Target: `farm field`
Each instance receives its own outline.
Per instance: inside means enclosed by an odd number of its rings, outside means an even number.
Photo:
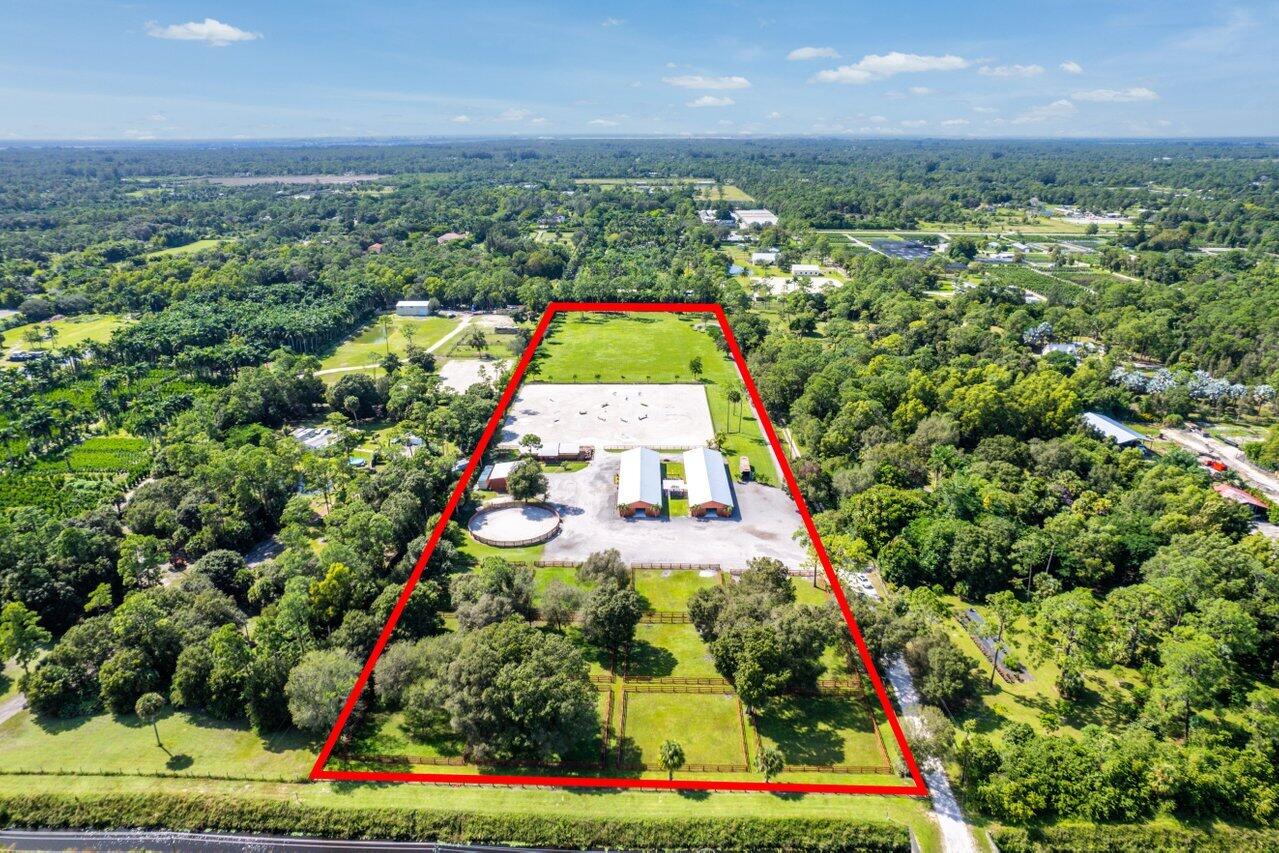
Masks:
[[[459,325],[457,319],[442,317],[403,317],[392,314],[387,314],[391,321],[389,334],[385,333],[380,323],[376,319],[339,346],[321,362],[321,370],[349,368],[379,363],[389,351],[402,357],[407,350],[409,339],[405,332],[409,328],[414,344],[426,349],[440,340]]]
[[[171,247],[146,253],[142,257],[149,258],[188,255],[216,248],[225,243],[231,242],[230,238],[206,238],[179,246]]]
[[[743,778],[752,769],[756,743],[780,749],[796,770],[777,777],[783,781],[860,781],[894,785],[879,729],[856,675],[848,672],[835,644],[828,648],[825,677],[844,679],[843,690],[812,695],[787,695],[767,703],[754,721],[740,709],[737,697],[716,670],[710,649],[689,621],[667,621],[667,615],[686,612],[687,601],[694,591],[722,583],[720,577],[691,570],[633,572],[635,586],[657,613],[637,626],[634,644],[618,660],[589,642],[576,625],[557,631],[582,653],[599,693],[601,726],[610,732],[605,765],[599,767],[600,741],[594,735],[574,748],[564,760],[588,764],[565,769],[577,773],[658,773],[657,754],[663,740],[674,739],[685,749],[688,778]],[[384,712],[354,730],[349,750],[335,760],[341,766],[366,769],[409,768],[419,772],[491,772],[463,761],[457,737],[445,731],[417,738],[409,733],[399,712]],[[574,567],[534,567],[535,603],[550,584],[557,581],[589,591],[592,585],[578,581]],[[851,768],[838,773],[822,769],[830,764]],[[538,772],[536,767],[525,767],[513,772]]]
[[[740,188],[733,184],[713,184],[715,185],[698,187],[697,196],[698,200],[717,202],[734,202],[751,203],[756,200]]]
[[[698,380],[705,384],[714,429],[726,432],[725,456],[747,455],[759,482],[776,484],[776,470],[762,428],[745,401],[746,393],[733,361],[718,348],[706,329],[718,327],[710,316],[679,316],[671,314],[594,314],[574,313],[557,317],[536,353],[526,381],[556,383],[588,382],[681,383]],[[727,391],[736,387],[744,402],[733,409],[731,420]],[[701,359],[703,373],[698,377],[691,372],[690,361],[695,357]]]
[[[127,319],[114,315],[81,315],[72,317],[18,326],[0,333],[0,346],[7,349],[15,347],[25,349],[29,348],[42,349],[59,348],[84,344],[106,342],[114,331],[128,323]],[[31,330],[44,334],[46,327],[52,327],[57,335],[51,340],[47,338],[38,343],[28,344],[23,337]]]

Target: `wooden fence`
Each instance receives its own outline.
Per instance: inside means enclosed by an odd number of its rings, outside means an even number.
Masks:
[[[651,684],[657,684],[695,686],[721,686],[726,687],[730,686],[728,680],[718,677],[687,677],[665,676],[635,676],[624,679],[628,690],[632,685]]]
[[[641,617],[640,622],[650,624],[690,624],[692,621],[691,617],[687,612],[681,611],[649,611]]]

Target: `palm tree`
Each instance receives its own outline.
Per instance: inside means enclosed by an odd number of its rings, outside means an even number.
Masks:
[[[382,330],[387,356],[391,354],[389,342],[390,330],[392,322],[389,316],[384,315],[379,319],[378,323]]]
[[[737,431],[740,432],[741,424],[741,409],[740,405],[742,400],[741,392],[736,388],[729,388],[726,393],[727,400],[730,405],[730,415],[732,407],[737,407],[738,411],[738,424]],[[726,419],[726,430],[727,428],[727,417]]]
[[[668,781],[673,780],[673,773],[683,767],[685,763],[685,756],[681,744],[668,738],[661,745],[659,753],[659,765],[668,772]]]

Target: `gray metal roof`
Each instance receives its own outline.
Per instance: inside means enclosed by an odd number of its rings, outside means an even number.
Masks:
[[[688,502],[691,507],[710,502],[716,502],[729,507],[733,507],[733,497],[723,457],[718,451],[704,447],[688,449],[683,455],[683,461],[688,489]]]
[[[661,464],[659,455],[653,450],[641,446],[622,452],[618,486],[618,505],[626,505],[641,502],[654,506],[662,506]]]
[[[1102,436],[1113,440],[1116,444],[1123,445],[1147,442],[1147,437],[1102,414],[1094,412],[1086,412],[1083,416],[1084,423],[1090,429]]]

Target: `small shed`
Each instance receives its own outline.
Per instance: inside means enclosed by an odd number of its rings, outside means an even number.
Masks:
[[[516,463],[512,461],[494,463],[483,469],[477,482],[477,486],[483,490],[504,493],[508,490],[507,480]]]
[[[684,452],[683,461],[688,492],[689,513],[695,517],[705,517],[709,512],[724,518],[733,514],[733,495],[723,456],[716,450],[704,447],[690,449]]]
[[[1269,510],[1268,505],[1247,491],[1226,483],[1219,482],[1212,485],[1213,490],[1223,498],[1249,507],[1253,512],[1254,516],[1264,518]]]

